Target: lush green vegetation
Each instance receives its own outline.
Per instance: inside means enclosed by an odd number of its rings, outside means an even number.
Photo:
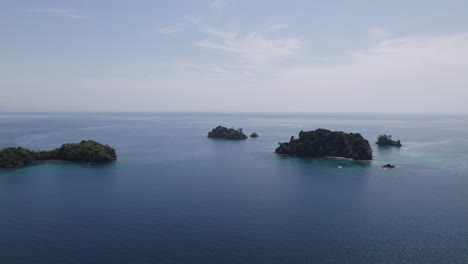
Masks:
[[[376,144],[379,146],[394,146],[401,147],[402,145],[400,141],[401,140],[393,140],[391,135],[388,135],[384,134],[378,136]]]
[[[293,135],[289,142],[281,143],[275,151],[278,154],[283,154],[302,157],[311,157],[315,158],[326,157],[343,157],[358,160],[372,160],[372,150],[368,141],[362,137],[359,133],[346,133],[339,131],[332,131],[325,129],[316,129],[318,130],[305,132],[302,130],[299,134],[299,138],[295,139]]]
[[[257,138],[258,136],[259,135],[255,132],[254,132],[249,136],[252,138]]]
[[[23,166],[29,164],[33,163],[36,159],[35,158],[34,152],[30,151],[30,150],[19,147],[15,148],[7,148],[0,151],[0,168],[15,167]]]
[[[92,163],[97,163],[108,162],[116,160],[116,154],[115,149],[111,148],[110,146],[101,144],[95,141],[89,140],[84,140],[79,143],[72,143],[64,144],[57,150],[57,156],[60,160],[73,161]]]
[[[234,140],[238,140],[247,139],[247,136],[243,133],[242,128],[237,129],[231,128],[227,128],[222,126],[218,126],[208,133],[208,137],[211,138],[220,138]]]
[[[99,163],[115,161],[117,157],[114,149],[108,145],[104,145],[92,140],[84,140],[79,143],[72,143],[64,144],[59,148],[49,151],[31,151],[31,150],[19,147],[13,148],[7,148],[0,151],[0,168],[18,167],[28,165],[36,162],[50,160],[59,160],[92,163]]]

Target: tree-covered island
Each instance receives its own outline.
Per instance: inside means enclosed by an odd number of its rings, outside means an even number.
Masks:
[[[249,136],[252,138],[257,138],[258,136],[259,135],[255,132],[254,132]]]
[[[243,132],[242,128],[237,129],[233,128],[227,128],[222,126],[218,126],[208,133],[208,137],[211,138],[220,138],[232,140],[243,140],[248,138]]]
[[[299,134],[299,138],[295,139],[293,135],[289,142],[282,143],[276,148],[275,153],[301,157],[310,157],[314,158],[329,157],[342,157],[357,160],[372,160],[372,149],[368,141],[362,137],[359,133],[347,133],[339,131],[332,131],[320,128],[313,131],[301,131]]]
[[[70,143],[64,144],[59,148],[48,151],[35,151],[20,147],[12,147],[6,148],[0,151],[0,168],[11,168],[24,166],[39,162],[50,160],[58,160],[89,163],[102,163],[115,161],[117,157],[115,149],[107,145],[104,145],[92,140],[84,140],[78,143]]]
[[[401,140],[393,140],[391,135],[388,135],[384,134],[378,136],[376,144],[379,146],[394,146],[401,147],[402,145],[400,141]]]

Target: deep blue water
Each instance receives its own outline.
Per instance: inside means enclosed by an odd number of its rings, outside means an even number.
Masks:
[[[468,116],[413,116],[330,114],[203,114],[109,113],[105,114],[0,114],[0,147],[21,146],[36,149],[52,149],[64,143],[92,139],[109,144],[117,149],[119,160],[113,164],[95,166],[56,162],[0,172],[0,263],[301,263],[468,263]],[[372,142],[382,132],[403,140],[404,147],[379,149],[374,146],[374,162],[326,159],[318,160],[277,156],[273,152],[278,142],[287,140],[301,130],[311,130],[319,127],[361,133]],[[238,142],[208,139],[206,133],[218,124],[243,128],[246,133],[257,132],[261,137]],[[398,169],[386,170],[379,167],[387,162],[401,165]]]

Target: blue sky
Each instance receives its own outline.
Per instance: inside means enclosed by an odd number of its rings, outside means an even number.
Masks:
[[[207,1],[40,1],[2,0],[0,6],[0,111],[190,111],[321,112],[468,113],[468,30],[468,1],[262,1],[211,0]]]

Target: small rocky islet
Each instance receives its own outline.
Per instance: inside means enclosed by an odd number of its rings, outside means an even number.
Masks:
[[[255,132],[254,132],[249,136],[252,138],[257,138],[258,136],[259,135]]]
[[[385,164],[387,165],[383,165],[382,168],[397,168],[397,166],[395,165],[389,164]]]
[[[117,157],[115,149],[107,145],[102,144],[92,140],[83,140],[78,143],[67,143],[58,148],[48,151],[35,151],[20,147],[12,147],[6,148],[0,151],[0,168],[11,168],[20,167],[50,160],[56,160],[86,163],[106,163],[115,161]]]
[[[237,129],[233,128],[227,128],[223,126],[216,126],[218,127],[211,129],[213,130],[209,132],[207,137],[210,138],[217,138],[231,140],[244,140],[248,138],[243,132],[242,128]]]
[[[402,147],[401,141],[399,140],[393,140],[391,135],[388,135],[384,134],[378,136],[376,144],[380,147],[385,146],[391,146]]]
[[[212,138],[217,138],[231,140],[244,140],[248,138],[246,134],[244,134],[243,130],[244,129],[240,128],[237,129],[233,127],[229,128],[222,126],[216,126],[218,127],[211,129],[213,130],[209,132],[207,137]],[[252,132],[250,136],[250,138],[256,138],[260,136],[256,133],[256,132]]]

